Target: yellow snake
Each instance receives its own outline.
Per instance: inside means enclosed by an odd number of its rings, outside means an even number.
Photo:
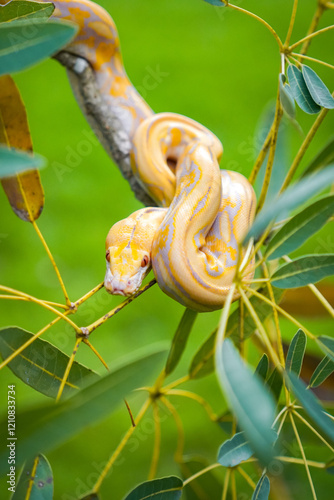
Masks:
[[[149,207],[137,211],[111,228],[106,239],[106,271],[104,286],[109,293],[127,296],[135,293],[152,267],[156,279],[161,289],[171,297],[187,307],[200,311],[211,311],[222,307],[233,282],[238,265],[247,260],[242,273],[242,280],[250,280],[254,273],[254,261],[247,259],[249,253],[240,248],[240,243],[254,220],[256,199],[252,186],[245,177],[236,172],[220,170],[218,162],[222,154],[222,146],[218,138],[202,125],[186,117],[171,113],[154,114],[129,81],[123,66],[116,27],[108,13],[101,7],[87,0],[73,1],[63,0],[53,2],[56,7],[54,16],[74,21],[80,28],[77,36],[65,50],[82,57],[88,61],[94,70],[97,87],[105,104],[111,108],[127,131],[131,144],[131,166],[142,187],[161,208]],[[80,96],[76,96],[80,104]],[[235,293],[234,300],[239,296]]]

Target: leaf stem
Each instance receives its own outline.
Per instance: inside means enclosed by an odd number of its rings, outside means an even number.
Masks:
[[[237,466],[237,470],[246,481],[252,489],[254,489],[256,488],[256,484],[252,481],[251,477],[239,466],[238,468]]]
[[[299,57],[299,59],[304,59],[321,64],[332,69],[334,69],[334,65],[332,65],[328,63],[318,59],[308,56],[301,54],[297,54],[299,53],[292,52],[291,55],[294,56]]]
[[[99,353],[94,346],[90,343],[88,339],[84,338],[83,337],[83,342],[89,347],[101,362],[105,368],[109,371],[109,368],[107,364]]]
[[[159,412],[159,408],[157,402],[153,400],[153,414],[155,431],[154,440],[154,444],[152,460],[148,477],[148,480],[151,480],[155,478],[159,459],[161,442],[161,430]]]
[[[157,281],[154,279],[147,284],[140,288],[135,294],[128,298],[120,304],[107,313],[101,318],[100,318],[88,326],[80,328],[80,334],[84,334],[86,336],[90,334],[97,328],[103,324],[129,304],[143,293],[153,286]]]
[[[222,500],[226,500],[227,498],[228,489],[229,483],[230,478],[231,470],[232,469],[228,468],[225,475],[224,482],[222,497]]]
[[[281,188],[280,193],[286,189],[289,185],[302,159],[308,148],[316,133],[322,122],[326,116],[329,110],[325,108],[323,108],[318,115],[303,142],[293,161],[293,162],[288,172]]]
[[[310,40],[316,36],[323,33],[333,29],[334,27],[334,25],[331,25],[309,34],[305,37],[301,39],[297,42],[293,44],[289,47],[290,52],[291,51],[296,47],[302,43]],[[305,52],[303,51],[302,51],[303,53]]]
[[[179,415],[174,406],[165,396],[161,396],[160,399],[161,401],[166,407],[170,412],[175,422],[177,430],[178,437],[177,441],[177,445],[174,457],[176,463],[182,463],[183,459],[183,453],[185,441],[185,437],[184,432],[182,421]]]
[[[314,15],[311,21],[311,23],[307,32],[307,35],[309,35],[315,31],[317,27],[321,17],[325,9],[323,3],[323,2],[318,0],[317,5],[317,7]],[[301,55],[305,55],[308,50],[309,46],[311,42],[311,39],[307,39],[304,43],[301,49]]]
[[[0,295],[0,300],[2,299],[7,300],[14,300],[27,301],[31,301],[31,299],[27,297],[18,296],[8,295]],[[44,303],[52,306],[55,307],[61,308],[65,310],[68,310],[68,306],[66,305],[50,301],[43,300]]]
[[[141,408],[135,420],[136,427],[131,426],[126,433],[116,449],[109,459],[106,465],[97,480],[92,490],[92,493],[97,493],[99,490],[103,481],[117,458],[125,446],[131,436],[135,430],[148,409],[151,403],[151,399],[149,397],[145,402]]]
[[[302,443],[292,414],[290,411],[290,418],[291,422],[294,432],[296,438],[300,449],[307,474],[312,493],[313,499],[317,500],[317,498],[312,479],[307,461]]]
[[[190,380],[190,378],[189,374],[188,374],[183,377],[172,382],[164,387],[164,392],[168,393],[170,390]]]
[[[214,412],[210,404],[203,398],[197,394],[190,391],[173,389],[169,391],[168,390],[168,395],[171,396],[179,396],[188,398],[198,402],[205,410],[212,421],[215,422],[217,421],[217,416]]]
[[[267,152],[271,143],[272,135],[274,128],[274,122],[273,122],[264,142],[262,147],[255,162],[251,173],[248,180],[253,186],[255,182],[255,181],[267,154]]]
[[[279,460],[283,462],[298,464],[304,465],[305,463],[303,459],[299,459],[294,457],[278,456],[277,455],[277,460]],[[326,466],[326,464],[325,463],[317,462],[309,460],[306,460],[307,465],[312,467],[321,468],[325,468]]]
[[[196,473],[192,476],[188,478],[183,482],[183,486],[185,486],[187,485],[194,480],[208,472],[218,467],[220,467],[220,465],[218,462],[207,467]],[[229,468],[228,470],[230,470]]]
[[[301,415],[296,411],[294,409],[293,414],[296,416],[316,435],[331,451],[333,453],[334,453],[334,449],[323,437],[320,433],[318,433],[316,429]]]
[[[65,286],[58,268],[51,252],[35,220],[31,220],[32,224],[47,254],[56,273],[59,282],[63,292],[67,306],[69,307],[71,306],[71,302],[68,296]]]
[[[71,356],[70,356],[63,376],[58,391],[56,398],[56,402],[58,402],[62,394],[67,380],[74,361],[77,353],[77,351],[83,339],[82,338],[82,337],[77,339],[73,350]]]
[[[293,29],[295,21],[298,4],[298,0],[294,0],[292,12],[288,30],[286,38],[284,43],[284,47],[287,48],[289,45]]]

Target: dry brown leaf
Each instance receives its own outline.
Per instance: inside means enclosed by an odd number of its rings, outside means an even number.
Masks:
[[[10,75],[0,76],[0,143],[5,144],[10,147],[26,151],[32,151],[32,143],[27,118],[26,111],[21,96],[17,87]],[[30,222],[37,219],[41,213],[44,205],[44,194],[38,170],[34,170],[21,174],[0,180],[14,212],[23,220]]]

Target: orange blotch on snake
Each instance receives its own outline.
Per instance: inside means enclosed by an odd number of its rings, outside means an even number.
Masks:
[[[83,10],[81,8],[69,7],[68,9],[71,15],[71,20],[75,21],[75,23],[79,25],[80,29],[80,31],[86,29],[85,23],[85,19],[89,18],[91,15],[90,13]]]

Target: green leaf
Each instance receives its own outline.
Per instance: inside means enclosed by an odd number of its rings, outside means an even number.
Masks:
[[[269,363],[268,356],[264,353],[261,358],[256,368],[255,373],[264,380],[266,379],[269,366]]]
[[[322,360],[318,365],[313,373],[309,383],[309,386],[314,388],[319,386],[333,373],[334,369],[334,361],[327,356],[322,359]]]
[[[80,498],[80,500],[98,500],[101,498],[97,495],[99,494],[93,493],[88,493],[90,494],[86,495],[85,496]]]
[[[293,338],[290,344],[287,355],[286,360],[286,371],[293,371],[299,377],[303,360],[305,352],[306,344],[306,335],[300,328]]]
[[[331,358],[333,362],[334,360],[334,339],[326,336],[320,336],[316,339],[319,346],[325,354]]]
[[[20,444],[20,452],[17,456],[16,466],[20,465],[23,461],[39,452],[43,453],[60,445],[74,436],[87,427],[95,424],[111,414],[131,391],[151,381],[152,375],[160,368],[166,354],[165,350],[160,349],[143,356],[134,358],[133,355],[107,375],[55,406],[54,402],[28,410],[20,410],[17,415],[18,440]],[[0,453],[0,474],[8,471],[8,454],[6,450]],[[2,422],[2,428],[8,427]]]
[[[315,195],[331,185],[334,181],[334,166],[332,165],[323,170],[320,171],[299,181],[284,191],[282,195],[270,200],[264,207],[256,218],[255,221],[245,239],[246,243],[251,237],[257,238],[266,228],[266,227],[278,217],[282,217],[282,214],[286,215],[292,210],[297,208]]]
[[[37,337],[32,344],[31,344],[13,359],[8,365],[12,372],[25,383],[45,395],[54,398],[57,396],[59,388],[69,360],[69,357],[52,344]],[[8,327],[0,330],[0,355],[4,360],[27,341],[33,337],[32,333],[17,327]],[[98,378],[98,374],[78,363],[74,361],[64,388],[64,395],[80,387],[90,378],[90,382]]]
[[[225,7],[225,4],[221,1],[223,0],[203,0],[206,2],[212,5],[221,7]]]
[[[16,0],[17,1],[12,1],[3,6],[0,6],[0,23],[15,20],[19,18],[31,19],[32,18],[49,18],[52,14],[55,8],[52,3],[24,1]]]
[[[134,489],[126,496],[124,500],[146,500],[150,499],[163,500],[177,500],[181,497],[183,485],[183,481],[179,478],[175,476],[164,477],[164,478],[147,481],[139,485]]]
[[[272,285],[279,288],[294,288],[306,286],[308,284],[317,282],[324,278],[334,274],[334,254],[315,254],[313,255],[307,255],[296,259],[280,267],[273,275],[271,279]]]
[[[233,467],[248,459],[253,455],[253,451],[250,446],[245,436],[244,432],[239,432],[230,439],[225,441],[221,446],[219,450],[217,460],[222,466],[227,467]]]
[[[212,500],[216,498],[220,498],[222,489],[222,483],[215,474],[215,470],[210,470],[206,473],[201,475],[184,486],[184,492],[181,497],[189,500]],[[183,479],[186,479],[206,468],[210,465],[207,459],[200,456],[191,456],[187,457],[184,457],[182,462],[179,464]]]
[[[30,20],[18,20],[2,24],[0,31],[0,75],[18,72],[51,56],[57,52],[63,47],[68,44],[78,30],[78,27],[72,23],[62,20],[55,20],[33,19],[33,26]]]
[[[309,114],[314,114],[320,112],[321,108],[314,100],[311,95],[305,82],[302,72],[294,65],[289,65],[287,72],[288,77],[292,94],[297,103],[302,110]]]
[[[273,458],[272,435],[271,425],[273,424],[275,413],[275,407],[273,399],[271,395],[259,377],[253,375],[242,359],[230,340],[226,339],[221,347],[216,350],[216,367],[218,379],[242,430],[244,430],[249,443],[255,454],[263,463],[267,463]]]
[[[295,101],[292,94],[289,84],[285,83],[286,81],[285,75],[282,73],[280,73],[279,78],[280,98],[281,104],[283,109],[290,118],[293,119],[295,118]]]
[[[266,386],[269,388],[276,402],[278,403],[279,401],[280,396],[283,383],[282,376],[276,366],[268,379]]]
[[[186,309],[182,317],[174,336],[168,358],[167,360],[165,369],[166,375],[170,374],[174,370],[178,363],[182,355],[187,343],[188,338],[198,313],[190,309]]]
[[[306,385],[292,372],[286,372],[286,376],[288,380],[292,390],[294,394],[301,404],[306,412],[317,425],[330,439],[334,441],[334,427],[333,423],[330,418],[325,412],[319,401],[316,397],[311,391],[306,389]]]
[[[263,475],[258,482],[256,486],[256,488],[252,496],[252,500],[268,500],[269,496],[270,488],[270,482],[267,476]]]
[[[313,99],[318,105],[323,107],[327,109],[334,109],[334,100],[331,94],[326,86],[317,74],[309,67],[305,65],[302,65],[302,74],[307,87]]]
[[[275,259],[288,254],[297,249],[314,234],[324,226],[327,221],[334,213],[334,195],[330,195],[317,201],[295,216],[284,225],[278,231],[271,240],[266,250],[266,256],[268,260]]]
[[[4,178],[14,176],[19,173],[31,170],[44,168],[46,161],[42,156],[35,154],[29,154],[21,151],[0,146],[0,178]]]
[[[196,353],[191,363],[189,370],[189,374],[190,378],[200,378],[214,372],[214,363],[215,343],[217,332],[217,330],[214,330]],[[227,338],[231,338],[236,345],[239,345],[240,333],[240,310],[238,306],[233,313],[229,317],[225,337]],[[261,322],[262,322],[273,313],[272,306],[266,303],[258,297],[251,297],[250,301],[253,307],[256,311]],[[244,310],[244,315],[243,338],[245,340],[253,334],[257,327],[248,311]],[[283,292],[278,289],[274,290],[275,302],[279,302]],[[269,293],[266,288],[262,293],[264,297],[269,298]]]
[[[334,475],[334,459],[331,459],[328,463],[327,461],[325,468],[327,473],[332,474],[330,475]]]
[[[52,500],[54,487],[53,484],[53,476],[51,467],[45,456],[39,454],[36,458],[30,459],[24,466],[19,477],[18,482],[15,489],[15,493],[12,495],[11,500]]]
[[[316,156],[311,162],[305,170],[301,176],[304,177],[316,171],[321,168],[326,166],[334,162],[334,137],[333,137],[320,152]]]

